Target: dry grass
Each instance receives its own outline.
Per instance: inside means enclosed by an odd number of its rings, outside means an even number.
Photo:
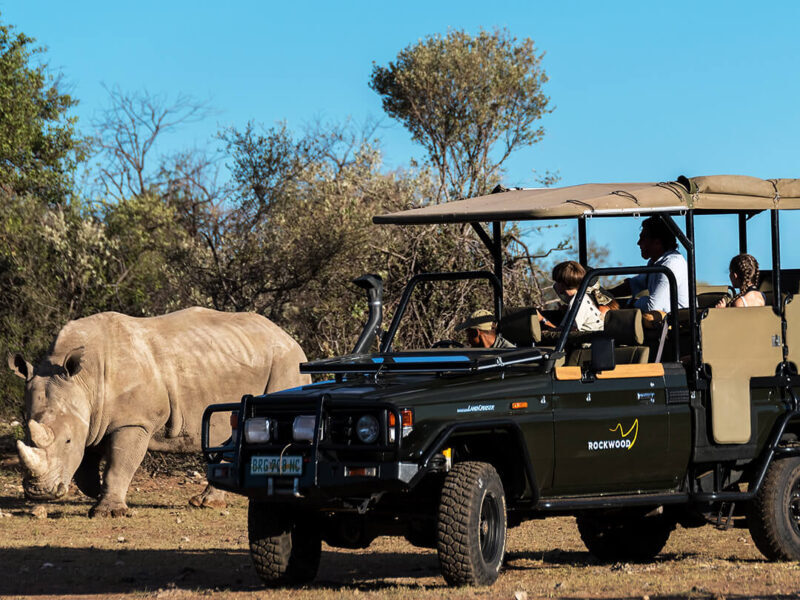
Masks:
[[[0,453],[0,511],[12,516],[0,518],[0,597],[73,598],[189,598],[212,595],[216,598],[281,598],[322,600],[332,598],[514,598],[516,592],[524,592],[528,599],[550,597],[583,598],[800,598],[800,564],[766,562],[755,548],[746,530],[717,531],[711,527],[690,530],[678,529],[657,561],[647,564],[598,565],[581,544],[573,518],[560,518],[531,522],[511,531],[506,568],[493,588],[448,589],[439,575],[436,552],[416,549],[399,538],[379,538],[368,550],[354,551],[324,547],[320,573],[313,585],[297,590],[264,590],[254,572],[247,551],[245,500],[235,497],[227,511],[188,509],[186,499],[202,489],[202,480],[189,472],[164,474],[151,463],[136,475],[128,500],[135,513],[129,518],[88,520],[89,500],[73,491],[64,502],[45,505],[49,517],[40,520],[30,515],[31,506],[23,499],[15,456]]]

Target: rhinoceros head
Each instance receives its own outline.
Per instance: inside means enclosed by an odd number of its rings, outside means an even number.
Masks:
[[[81,370],[83,348],[78,348],[66,356],[61,365],[54,365],[46,359],[35,369],[20,355],[9,356],[9,365],[15,373],[26,380],[25,402],[30,445],[20,441],[16,442],[20,458],[27,472],[23,480],[26,497],[39,500],[59,498],[66,494],[70,482],[82,460],[89,430],[90,408],[87,389],[78,374]]]

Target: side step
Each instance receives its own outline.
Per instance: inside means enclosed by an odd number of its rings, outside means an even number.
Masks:
[[[579,497],[559,497],[543,498],[535,505],[534,510],[549,511],[567,511],[585,509],[608,508],[618,508],[622,506],[656,506],[666,504],[675,504],[686,503],[690,502],[690,496],[684,492],[676,492],[672,493],[589,496]]]

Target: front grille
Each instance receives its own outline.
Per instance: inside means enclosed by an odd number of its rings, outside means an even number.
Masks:
[[[327,440],[335,444],[349,444],[355,435],[355,421],[358,417],[352,415],[341,414],[337,415],[327,415],[325,431]]]

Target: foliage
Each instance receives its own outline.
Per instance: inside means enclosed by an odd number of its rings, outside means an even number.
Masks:
[[[52,203],[62,202],[71,193],[72,177],[77,165],[84,157],[85,144],[75,131],[76,118],[68,116],[69,109],[78,102],[60,91],[58,82],[43,64],[33,64],[34,57],[42,54],[43,50],[34,46],[35,40],[0,22],[0,128],[0,185],[18,194],[32,194],[41,200]]]
[[[363,325],[367,311],[363,293],[349,283],[356,276],[369,271],[381,275],[385,281],[386,321],[392,316],[406,282],[414,274],[429,271],[492,269],[490,256],[469,226],[377,227],[370,222],[373,215],[421,206],[436,193],[436,184],[428,170],[382,172],[379,152],[368,130],[359,132],[350,127],[319,127],[296,139],[283,124],[261,132],[252,124],[241,131],[227,130],[224,135],[237,184],[236,207],[226,216],[225,225],[207,238],[207,251],[196,264],[184,271],[207,276],[192,285],[206,292],[218,309],[252,310],[267,315],[295,335],[311,358],[350,352]],[[491,306],[491,296],[487,285],[462,282],[455,284],[422,286],[415,294],[399,336],[398,347],[427,347],[438,339],[453,336],[453,326],[478,306]],[[540,297],[537,287],[531,284],[535,257],[524,254],[527,250],[513,242],[520,237],[515,226],[508,226],[503,235],[512,248],[505,258],[507,298],[516,305],[531,305]]]
[[[178,218],[178,211],[168,202],[153,193],[127,198],[107,207],[103,216],[108,238],[111,242],[113,250],[107,269],[107,293],[106,310],[112,309],[134,316],[154,316],[183,308],[188,304],[183,297],[183,287],[180,281],[181,275],[174,266],[188,250],[190,243],[189,235]]]
[[[67,321],[102,310],[108,305],[107,269],[115,248],[106,235],[104,224],[86,216],[77,202],[48,207],[30,195],[23,196],[8,192],[0,192],[0,346],[12,352],[22,352],[30,361],[38,358],[47,348],[57,332]],[[8,385],[3,385],[4,395],[0,399],[0,406],[8,402]],[[8,374],[4,371],[2,383],[8,384]]]
[[[506,157],[515,149],[538,142],[544,132],[534,124],[549,110],[540,86],[547,80],[531,40],[516,41],[505,29],[472,37],[460,32],[431,37],[403,51],[388,68],[374,67],[372,82],[390,115],[402,121],[429,152],[428,164],[390,171],[384,167],[374,123],[363,126],[318,124],[296,133],[283,122],[268,128],[252,124],[224,129],[218,136],[231,178],[219,185],[220,162],[211,151],[196,148],[171,155],[156,154],[162,138],[183,124],[210,115],[208,105],[183,96],[172,102],[146,92],[130,94],[115,88],[109,91],[109,107],[95,123],[95,189],[75,187],[72,174],[85,149],[67,112],[75,101],[62,93],[43,67],[29,67],[32,40],[0,24],[0,111],[12,117],[0,120],[0,347],[37,362],[65,322],[109,309],[136,316],[154,316],[196,304],[228,311],[254,311],[271,319],[295,336],[311,359],[350,352],[366,319],[367,307],[363,292],[350,283],[364,272],[381,274],[385,285],[385,327],[394,314],[406,281],[418,272],[493,270],[492,258],[470,225],[374,227],[372,216],[417,207],[456,196],[484,193],[496,182]],[[454,326],[474,309],[491,307],[491,291],[487,283],[463,282],[419,286],[398,333],[395,348],[427,347],[439,339],[455,337]],[[503,228],[505,297],[507,306],[531,306],[541,301],[541,265],[550,251],[530,251],[519,227],[511,222]],[[0,375],[0,414],[20,411],[21,381],[4,369]]]
[[[402,50],[394,61],[385,66],[374,65],[369,85],[382,97],[383,107],[387,114],[401,122],[426,150],[437,177],[438,198],[465,198],[487,193],[497,182],[502,164],[514,150],[537,143],[545,133],[537,123],[548,111],[549,98],[542,92],[547,77],[541,65],[542,55],[538,55],[532,39],[517,40],[505,28],[490,32],[482,30],[475,37],[457,29],[445,35],[432,35]]]

